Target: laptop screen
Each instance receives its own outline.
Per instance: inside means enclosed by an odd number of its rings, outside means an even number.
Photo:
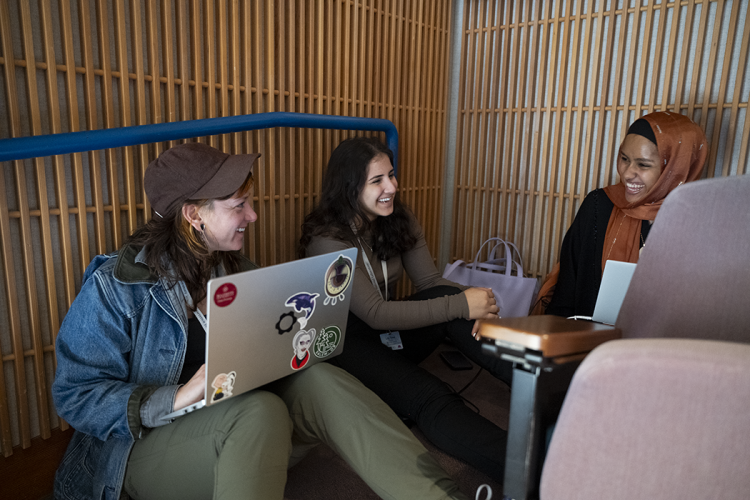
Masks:
[[[610,325],[614,325],[634,271],[637,264],[632,263],[609,260],[606,262],[598,295],[592,318],[593,321]]]

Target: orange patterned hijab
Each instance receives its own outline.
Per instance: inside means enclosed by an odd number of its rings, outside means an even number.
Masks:
[[[607,260],[638,262],[641,227],[642,220],[653,220],[667,195],[677,186],[697,179],[703,170],[707,156],[707,143],[705,135],[698,125],[686,116],[670,112],[656,112],[641,117],[649,123],[656,137],[657,148],[663,163],[660,177],[644,199],[634,204],[629,204],[625,197],[625,187],[622,182],[604,188],[606,194],[614,204],[606,233],[602,258],[602,271]]]

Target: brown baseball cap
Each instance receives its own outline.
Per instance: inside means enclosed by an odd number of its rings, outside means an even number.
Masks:
[[[257,153],[230,155],[202,143],[195,142],[181,144],[167,150],[149,164],[144,175],[144,188],[149,201],[157,215],[165,217],[181,206],[187,200],[223,198],[231,195],[239,189],[252,171],[254,162],[261,155]]]

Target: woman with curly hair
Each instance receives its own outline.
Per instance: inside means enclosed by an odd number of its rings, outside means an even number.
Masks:
[[[415,217],[398,199],[398,185],[392,165],[393,153],[377,139],[359,137],[343,141],[333,152],[324,175],[321,200],[303,223],[300,251],[302,255],[316,255],[354,247],[359,247],[344,352],[331,362],[352,373],[390,405],[398,415],[415,423],[431,442],[448,453],[467,462],[499,482],[503,481],[507,432],[472,410],[447,384],[418,366],[446,337],[472,360],[503,381],[510,381],[511,367],[508,363],[481,355],[481,345],[474,340],[475,320],[496,318],[498,309],[491,289],[464,287],[441,277],[428,250],[422,229]],[[404,270],[418,292],[405,300],[393,300],[395,285]]]

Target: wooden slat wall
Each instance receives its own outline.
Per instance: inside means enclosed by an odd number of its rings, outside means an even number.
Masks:
[[[526,271],[543,278],[558,258],[560,243],[585,195],[592,190],[616,182],[615,156],[628,125],[639,116],[655,110],[674,110],[692,117],[705,130],[710,147],[706,177],[749,174],[748,139],[750,135],[748,47],[750,43],[750,18],[747,1],[684,0],[659,2],[628,0],[553,1],[467,0],[464,4],[455,190],[450,259],[472,260],[480,244],[489,236],[499,236],[515,242],[522,250]]]
[[[400,132],[400,186],[403,197],[424,224],[430,247],[435,251],[439,241],[441,186],[445,137],[446,74],[451,6],[449,0],[245,0],[40,0],[36,2],[0,0],[0,110],[0,138],[276,111],[292,111],[392,119]],[[54,373],[54,340],[60,324],[79,287],[83,271],[93,255],[114,250],[150,213],[141,181],[146,164],[171,144],[158,144],[4,163],[0,172],[0,235],[3,288],[0,292],[0,450],[9,457],[13,446],[29,447],[32,436],[48,437],[51,428],[65,425],[55,414],[49,392]],[[300,224],[319,192],[323,166],[336,144],[351,132],[281,129],[200,139],[229,152],[257,151],[264,154],[257,167],[255,203],[260,219],[247,235],[246,252],[263,266],[294,259]]]

